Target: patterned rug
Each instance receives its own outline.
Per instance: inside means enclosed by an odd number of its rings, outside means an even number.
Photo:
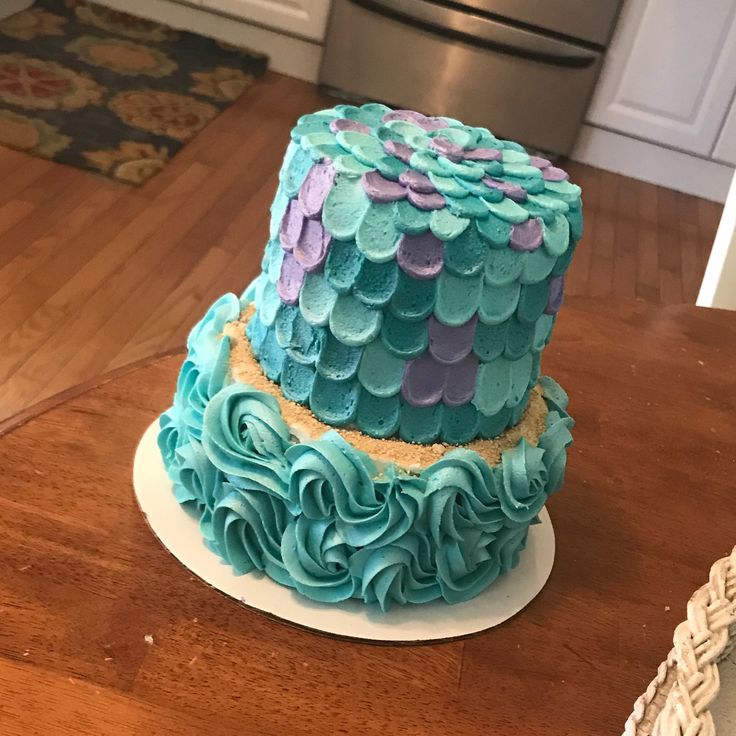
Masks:
[[[97,5],[76,0],[37,0],[33,7],[0,21],[0,144],[66,164],[91,170],[127,184],[138,185],[158,173],[183,145],[242,94],[266,68],[268,58],[193,34],[146,21]]]

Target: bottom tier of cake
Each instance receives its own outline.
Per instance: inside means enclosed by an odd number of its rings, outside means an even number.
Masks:
[[[191,333],[172,408],[161,416],[158,442],[178,501],[197,510],[204,542],[240,574],[256,570],[314,600],[333,603],[355,597],[386,610],[394,604],[421,603],[440,598],[452,604],[473,598],[516,565],[525,545],[528,531],[550,494],[561,489],[573,422],[566,411],[567,395],[551,378],[541,377],[518,424],[493,440],[479,440],[463,447],[443,445],[413,445],[395,439],[379,440],[350,429],[335,429],[321,423],[304,407],[285,400],[278,387],[266,379],[252,355],[245,334],[245,321],[214,308]]]

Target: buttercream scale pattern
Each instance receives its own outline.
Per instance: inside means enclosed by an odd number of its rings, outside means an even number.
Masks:
[[[540,373],[540,354],[548,342],[564,293],[564,275],[582,231],[580,188],[569,182],[567,173],[542,158],[528,155],[521,146],[460,122],[371,103],[358,107],[343,105],[302,117],[294,129],[280,174],[261,274],[246,293],[258,307],[247,333],[264,373],[293,401],[307,405],[319,420],[334,426],[353,425],[375,438],[398,436],[409,442],[465,444],[476,437],[492,438],[518,422]]]
[[[355,597],[386,611],[391,605],[426,602],[440,598],[452,604],[472,598],[517,564],[530,528],[549,495],[561,487],[572,421],[566,411],[567,396],[550,378],[540,382],[548,410],[545,428],[535,447],[524,439],[512,450],[504,451],[501,463],[492,467],[477,452],[456,447],[419,473],[410,473],[392,463],[377,464],[331,429],[319,438],[298,441],[287,426],[274,396],[232,379],[230,369],[230,341],[223,333],[227,325],[239,319],[245,304],[232,294],[219,298],[189,336],[187,357],[182,367],[172,408],[161,417],[158,443],[178,501],[197,514],[205,543],[240,574],[258,571],[316,601],[335,603]]]

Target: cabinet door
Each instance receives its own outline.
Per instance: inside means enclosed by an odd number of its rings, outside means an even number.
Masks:
[[[713,152],[713,158],[736,167],[736,98],[735,98],[726,119]]]
[[[193,0],[199,6],[246,21],[305,38],[316,40],[322,40],[324,36],[330,0]]]
[[[588,114],[588,120],[596,125],[668,146],[706,156],[710,155],[736,86],[736,0],[629,0],[625,5]]]

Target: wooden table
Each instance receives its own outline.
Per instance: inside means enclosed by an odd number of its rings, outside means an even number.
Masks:
[[[0,442],[0,728],[2,735],[201,734],[416,734],[562,736],[569,734],[620,734],[626,716],[667,652],[690,593],[703,582],[712,561],[726,554],[736,541],[736,314],[688,307],[658,308],[635,302],[605,303],[570,299],[544,360],[544,368],[568,389],[577,423],[565,490],[549,502],[559,545],[554,570],[546,588],[524,612],[496,629],[472,638],[433,646],[388,647],[345,642],[288,627],[239,606],[197,580],[158,544],[137,509],[131,486],[131,464],[137,441],[148,424],[169,404],[181,357],[168,357],[122,372],[9,431]]]

